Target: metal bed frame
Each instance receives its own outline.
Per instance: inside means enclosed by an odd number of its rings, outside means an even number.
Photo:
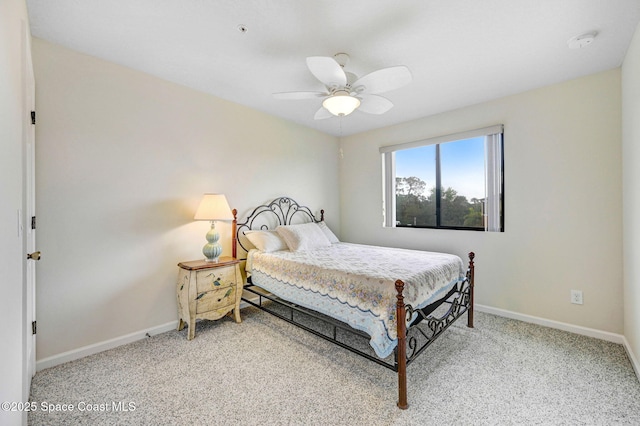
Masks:
[[[474,253],[470,251],[466,279],[455,286],[442,298],[421,309],[415,309],[410,305],[404,303],[403,291],[405,283],[401,280],[396,280],[395,285],[397,296],[396,310],[398,343],[392,356],[382,359],[374,355],[367,344],[361,345],[353,344],[364,339],[369,340],[369,335],[364,332],[354,329],[345,323],[275,296],[250,282],[245,285],[244,290],[254,296],[250,298],[243,295],[242,300],[248,304],[256,307],[380,365],[398,373],[398,407],[402,409],[408,408],[407,388],[407,366],[412,362],[452,324],[466,312],[467,316],[467,326],[473,329],[474,281]],[[267,204],[256,207],[243,223],[237,223],[237,210],[233,209],[233,256],[237,257],[238,245],[247,253],[250,246],[244,234],[245,231],[259,229],[273,229],[277,226],[308,222],[318,222],[324,220],[324,210],[320,210],[320,221],[308,207],[301,206],[290,197],[279,197]],[[412,319],[416,313],[416,317],[408,327],[400,318]]]

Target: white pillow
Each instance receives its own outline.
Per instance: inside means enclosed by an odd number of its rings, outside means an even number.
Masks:
[[[310,222],[308,223],[294,225],[282,226],[277,227],[276,230],[284,240],[291,251],[304,251],[323,247],[327,247],[331,245],[331,243],[327,238],[319,226],[316,223]]]
[[[250,242],[259,250],[265,252],[271,252],[283,250],[287,250],[288,248],[286,243],[276,231],[270,230],[254,230],[252,231],[246,231],[245,235]]]
[[[322,221],[317,223],[317,224],[330,242],[331,243],[337,243],[340,241],[337,237],[326,224],[324,221]]]

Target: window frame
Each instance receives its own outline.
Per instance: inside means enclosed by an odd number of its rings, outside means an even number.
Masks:
[[[460,230],[491,232],[504,232],[504,220],[505,216],[504,193],[504,126],[500,124],[483,128],[394,145],[380,147],[382,162],[383,194],[383,227],[394,228],[437,229]],[[484,160],[485,164],[485,201],[491,196],[486,192],[498,190],[499,195],[497,202],[492,200],[493,208],[498,210],[491,219],[488,215],[483,215],[485,224],[481,227],[473,227],[442,225],[441,204],[442,191],[441,182],[440,144],[470,139],[477,137],[492,137],[489,147],[485,138]],[[435,144],[436,170],[436,200],[436,225],[410,226],[396,226],[396,185],[395,152]],[[496,218],[499,222],[499,227],[495,226]],[[494,135],[499,135],[497,141]],[[487,188],[490,184],[492,189]],[[387,214],[388,210],[392,214]]]

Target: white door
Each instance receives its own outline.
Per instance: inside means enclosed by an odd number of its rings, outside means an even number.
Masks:
[[[23,29],[23,68],[24,86],[23,90],[24,108],[24,116],[23,140],[24,144],[23,155],[24,185],[23,192],[24,208],[23,229],[25,253],[24,260],[25,264],[24,293],[25,297],[23,310],[26,323],[24,327],[25,337],[24,341],[26,358],[23,385],[24,383],[23,398],[28,398],[30,390],[31,380],[36,370],[36,344],[35,325],[36,317],[35,300],[36,264],[40,254],[36,250],[35,209],[35,126],[33,122],[35,115],[35,81],[32,63],[31,53],[30,32],[26,25]]]

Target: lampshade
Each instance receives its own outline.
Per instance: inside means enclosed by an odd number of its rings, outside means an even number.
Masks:
[[[332,114],[338,116],[347,116],[360,106],[360,100],[357,98],[350,95],[348,91],[335,91],[334,94],[324,100],[322,105]]]
[[[196,212],[194,218],[196,220],[208,220],[212,221],[217,220],[233,220],[234,218],[226,198],[224,194],[204,194],[204,195]]]

